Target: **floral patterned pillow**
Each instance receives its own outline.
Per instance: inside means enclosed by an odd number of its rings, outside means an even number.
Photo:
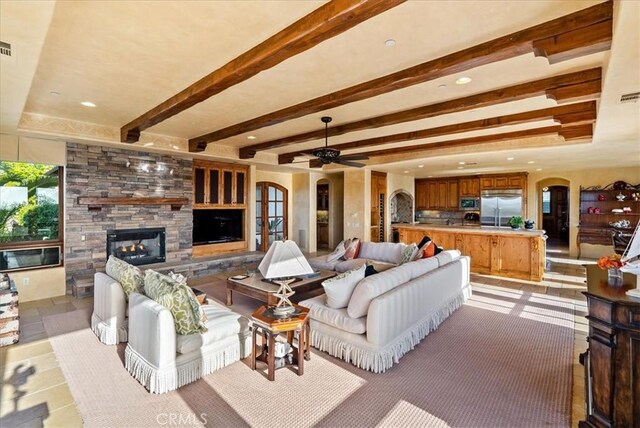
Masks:
[[[127,299],[128,300],[130,294],[134,292],[144,294],[143,286],[144,284],[144,277],[142,271],[137,267],[123,261],[113,256],[110,256],[106,265],[106,274],[120,283]]]
[[[145,271],[144,284],[144,289],[148,297],[165,307],[170,311],[173,317],[176,331],[177,334],[185,335],[197,333],[203,333],[207,331],[205,323],[206,318],[201,306],[198,302],[192,289],[184,283],[178,282],[167,276],[149,269]]]
[[[399,264],[403,264],[409,262],[413,260],[418,250],[417,244],[413,243],[404,248],[402,252],[402,256]]]

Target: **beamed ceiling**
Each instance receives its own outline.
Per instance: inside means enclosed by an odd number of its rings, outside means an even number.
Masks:
[[[370,168],[420,177],[510,170],[571,169],[640,165],[640,103],[620,103],[620,95],[640,91],[640,1],[470,1],[336,0],[328,2],[305,1],[117,2],[1,2],[1,41],[13,44],[14,57],[2,59],[2,130],[51,138],[177,152],[189,156],[255,163],[260,168],[298,171],[319,166],[309,153],[325,143],[321,116],[333,116],[329,129],[329,145],[347,154],[367,154]],[[462,76],[472,79],[467,85],[455,84]],[[84,100],[97,104],[93,109],[79,104]]]

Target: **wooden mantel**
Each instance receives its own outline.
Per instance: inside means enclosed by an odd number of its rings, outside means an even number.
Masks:
[[[184,205],[188,205],[190,199],[186,198],[174,198],[152,197],[78,197],[78,204],[83,205],[88,205],[88,210],[101,210],[102,206],[125,205],[171,205],[171,210],[179,210]]]

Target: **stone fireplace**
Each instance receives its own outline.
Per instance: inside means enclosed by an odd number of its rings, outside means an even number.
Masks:
[[[136,229],[107,230],[107,258],[112,255],[122,260],[134,265],[141,265],[164,262],[166,259],[165,232],[165,228],[138,228]]]

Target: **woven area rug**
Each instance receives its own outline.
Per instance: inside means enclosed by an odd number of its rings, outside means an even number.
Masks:
[[[558,297],[506,289],[474,287],[474,296],[390,370],[382,374],[369,373],[315,350],[311,360],[305,364],[305,374],[299,377],[290,369],[277,370],[275,382],[268,382],[263,371],[250,371],[247,361],[238,362],[176,391],[161,395],[151,395],[125,371],[123,361],[124,346],[106,346],[100,343],[89,328],[90,311],[79,311],[46,317],[43,322],[86,427],[210,426],[303,427],[313,426],[478,427],[570,426],[571,370],[573,347],[573,302]]]

